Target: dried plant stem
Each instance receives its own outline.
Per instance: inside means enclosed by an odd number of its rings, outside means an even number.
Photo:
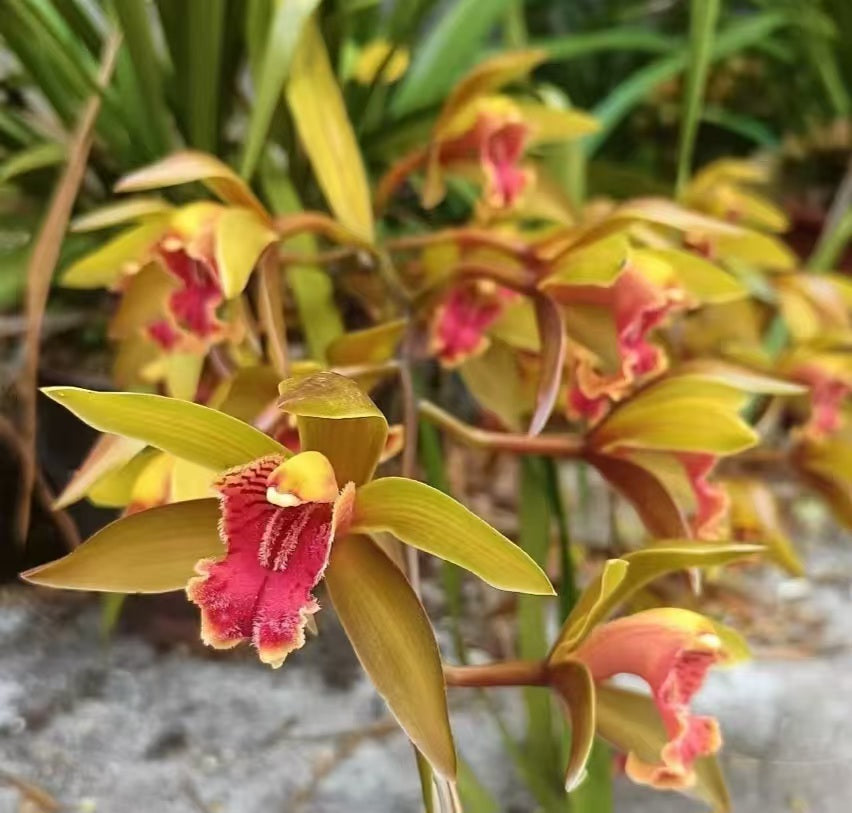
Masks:
[[[41,334],[46,303],[54,270],[58,261],[62,242],[79,188],[83,179],[93,138],[94,127],[101,107],[101,94],[97,93],[88,100],[73,133],[68,149],[68,159],[33,247],[27,269],[26,311],[28,320],[23,367],[17,383],[20,402],[20,428],[24,453],[21,464],[21,481],[16,524],[17,535],[22,543],[29,529],[31,500],[37,469],[35,455],[36,421],[36,390]],[[122,35],[115,33],[107,39],[97,80],[98,87],[102,90],[107,87],[115,65]]]
[[[454,243],[464,247],[474,247],[491,248],[515,259],[530,261],[534,259],[531,247],[525,242],[482,229],[467,227],[458,228],[401,237],[386,241],[385,246],[389,251],[401,251],[418,249],[441,243]]]
[[[470,687],[479,688],[509,686],[546,686],[549,682],[549,673],[546,661],[513,660],[473,666],[458,666],[444,665],[444,674],[447,685],[455,687]]]
[[[68,514],[62,510],[54,510],[53,506],[56,496],[40,471],[36,469],[32,489],[32,493],[43,509],[49,516],[59,534],[70,551],[80,544],[80,538],[76,526]],[[27,451],[22,441],[9,421],[0,415],[0,440],[18,459],[23,467]]]
[[[289,355],[287,341],[282,290],[283,282],[279,258],[275,250],[271,249],[265,252],[260,262],[258,284],[258,318],[266,337],[266,348],[271,362],[276,372],[284,379],[289,376]]]
[[[528,454],[577,459],[583,458],[585,450],[585,442],[581,436],[570,434],[551,434],[539,436],[531,436],[524,434],[497,432],[481,429],[464,423],[430,401],[420,400],[419,407],[421,416],[440,427],[457,440],[472,447],[496,451],[502,451],[518,454]]]

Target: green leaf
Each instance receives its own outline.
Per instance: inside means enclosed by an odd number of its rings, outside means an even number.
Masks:
[[[582,783],[586,775],[586,766],[593,747],[595,735],[595,686],[591,673],[585,665],[578,661],[567,659],[551,669],[551,682],[570,723],[571,743],[564,783],[567,792],[572,792]]]
[[[439,102],[450,88],[473,62],[481,44],[506,11],[510,0],[455,0],[423,38],[413,56],[412,63],[392,101],[391,110],[398,117],[417,109]]]
[[[599,734],[623,752],[633,753],[645,763],[659,763],[661,750],[669,739],[652,699],[645,695],[604,684],[597,687],[597,726]],[[690,791],[711,804],[715,813],[728,813],[731,808],[729,795],[716,757],[706,757],[696,761],[695,768],[697,781],[695,788]]]
[[[489,790],[483,785],[467,762],[462,757],[458,765],[458,788],[465,813],[500,813],[500,806],[497,800]]]
[[[154,508],[129,515],[109,524],[65,557],[25,572],[21,577],[35,584],[58,588],[125,593],[158,593],[183,589],[194,573],[194,566],[200,559],[223,555],[224,549],[218,533],[219,507],[216,498],[181,502]]]
[[[138,440],[175,456],[217,471],[228,469],[270,454],[288,455],[287,450],[276,441],[248,424],[210,408],[187,401],[150,394],[121,392],[115,393],[96,392],[72,387],[49,387],[41,390],[49,397],[69,410],[95,429]]]
[[[334,607],[364,669],[413,743],[440,775],[451,778],[456,774],[456,757],[447,709],[445,687],[440,656],[432,628],[420,602],[404,575],[371,540],[363,536],[351,535],[334,544],[325,578]]]
[[[676,191],[679,195],[688,183],[692,168],[692,160],[709,66],[715,28],[719,13],[719,0],[694,0],[690,5],[689,63],[685,91],[683,95],[678,154]]]
[[[538,595],[553,595],[554,591],[544,572],[523,550],[452,498],[421,482],[397,477],[387,477],[368,483],[357,491],[352,529],[368,533],[384,531],[392,534],[405,543],[463,567],[497,588]]]
[[[546,51],[550,61],[569,60],[603,51],[636,51],[652,53],[668,53],[676,50],[680,43],[679,39],[642,27],[623,27],[591,32],[573,33],[566,36],[538,39],[530,43],[530,47],[539,48]]]
[[[280,383],[278,408],[297,417],[302,450],[317,450],[329,459],[341,484],[351,481],[359,485],[371,479],[385,446],[388,428],[386,419],[371,400],[353,381],[336,373],[322,372],[300,377],[293,377]]]
[[[262,152],[273,115],[281,98],[294,53],[305,23],[319,4],[319,0],[286,0],[277,3],[271,19],[263,53],[263,59],[255,78],[255,94],[245,135],[244,149],[240,166],[240,175],[245,178],[250,178],[254,172]]]
[[[519,545],[541,568],[546,564],[550,546],[550,514],[546,491],[543,459],[526,456],[521,459],[519,506]],[[525,752],[544,778],[553,781],[559,770],[559,750],[554,728],[554,716],[550,694],[539,687],[523,687],[523,698],[526,711],[526,728],[523,746]],[[546,599],[539,595],[520,595],[518,599],[517,619],[518,631],[518,656],[526,660],[536,660],[547,656],[548,640],[546,625]]]
[[[286,95],[302,144],[309,157],[318,182],[332,210],[342,225],[369,243],[374,240],[374,226],[369,186],[359,147],[316,19],[311,19],[305,25],[291,66]]]
[[[640,103],[658,86],[676,77],[686,69],[689,63],[690,51],[687,46],[671,56],[666,56],[641,68],[624,80],[591,112],[601,122],[601,129],[586,139],[586,147],[589,154],[593,154],[635,106]],[[710,64],[755,45],[766,39],[774,30],[790,23],[794,18],[786,13],[776,12],[765,12],[747,16],[729,25],[716,37],[710,56]]]
[[[172,144],[171,119],[165,100],[162,70],[154,44],[149,5],[145,0],[114,0],[114,8],[130,54],[136,81],[139,88],[138,99],[145,118],[145,137],[153,137],[153,146],[158,154],[166,153]]]
[[[225,26],[227,6],[226,0],[185,0],[182,13],[186,20],[184,30],[188,37],[183,44],[187,58],[184,105],[187,112],[186,130],[189,144],[198,149],[213,153],[217,151],[219,136],[220,100],[222,96],[221,77],[222,73],[224,40],[227,32]]]
[[[65,161],[67,150],[65,146],[54,142],[46,142],[31,146],[13,154],[0,163],[0,184],[6,183],[19,175],[61,164]]]
[[[564,624],[551,654],[551,660],[569,656],[571,652],[596,624],[602,621],[617,607],[650,582],[667,573],[695,568],[716,567],[754,556],[763,552],[763,546],[741,543],[703,542],[692,540],[663,540],[643,549],[627,554],[621,559],[608,561],[599,576],[587,586],[574,609]]]

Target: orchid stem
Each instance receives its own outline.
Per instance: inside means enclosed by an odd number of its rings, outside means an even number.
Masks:
[[[549,679],[546,660],[513,660],[473,666],[458,666],[444,665],[444,676],[448,686],[474,688],[522,686],[547,686]]]
[[[498,432],[481,429],[464,423],[430,401],[421,400],[419,405],[420,415],[444,430],[455,439],[469,446],[496,451],[504,451],[517,454],[528,454],[577,459],[582,458],[585,450],[584,440],[581,436],[570,434],[553,434],[537,436],[531,436],[524,434]]]

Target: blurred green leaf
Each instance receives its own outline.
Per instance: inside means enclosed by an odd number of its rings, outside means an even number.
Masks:
[[[677,195],[683,190],[688,181],[692,171],[692,162],[708,71],[716,23],[719,13],[719,0],[694,0],[689,6],[690,17],[689,58],[685,88],[683,96],[679,138],[676,189]]]
[[[114,5],[135,72],[135,77],[139,87],[139,100],[145,115],[145,127],[139,135],[142,138],[150,138],[157,153],[162,154],[167,152],[172,142],[170,131],[170,117],[164,96],[160,61],[154,45],[149,5],[145,0],[114,0]]]
[[[543,460],[527,456],[521,459],[519,506],[519,545],[541,568],[546,564],[550,545],[550,514]],[[546,782],[549,779],[558,788],[559,764],[559,748],[554,729],[555,715],[549,692],[539,687],[524,687],[523,692],[526,715],[526,729],[523,748]],[[518,656],[526,660],[538,660],[546,656],[548,648],[545,599],[539,596],[520,595],[518,599]]]
[[[550,61],[570,60],[602,51],[636,51],[654,53],[667,53],[676,50],[681,43],[678,38],[644,28],[633,27],[611,28],[605,31],[581,32],[559,37],[551,37],[533,40],[528,45],[532,48],[540,48],[546,51]]]
[[[5,183],[19,175],[60,164],[65,161],[67,153],[66,146],[57,143],[47,142],[34,145],[18,152],[0,162],[0,184]]]
[[[251,178],[261,154],[274,112],[281,99],[288,72],[305,23],[318,5],[320,0],[279,0],[275,6],[269,26],[263,57],[255,77],[255,96],[249,117],[240,167],[240,174],[245,178]]]
[[[342,225],[370,243],[375,236],[370,190],[359,146],[346,110],[340,88],[335,77],[321,32],[315,18],[305,23],[291,67],[286,89],[286,95],[302,145],[310,158],[313,171],[330,207]]]
[[[419,108],[438,103],[452,86],[477,59],[482,44],[487,36],[500,20],[508,8],[509,0],[455,0],[452,4],[422,38],[414,52],[411,65],[392,99],[391,108],[394,115],[399,117]]]
[[[629,77],[619,83],[618,87],[594,108],[593,115],[600,121],[601,129],[586,139],[586,150],[592,155],[610,135],[615,128],[634,107],[639,104],[657,87],[682,73],[689,64],[690,52],[688,47],[684,47],[679,52],[656,61],[638,70]],[[709,59],[711,63],[751,47],[768,37],[776,30],[795,21],[788,13],[767,11],[730,24],[716,36]]]
[[[183,26],[185,38],[181,45],[187,56],[184,106],[187,112],[187,134],[189,145],[213,154],[218,151],[220,103],[222,95],[222,65],[225,28],[226,0],[185,0],[182,8],[185,19]]]
[[[302,263],[295,263],[286,265],[285,274],[295,302],[301,327],[311,358],[321,363],[326,363],[326,351],[330,344],[344,333],[343,322],[334,299],[334,288],[329,274],[319,266]],[[289,176],[279,169],[265,165],[260,180],[266,196],[276,214],[293,214],[304,210]],[[284,248],[311,257],[317,253],[316,237],[306,232],[284,242]]]

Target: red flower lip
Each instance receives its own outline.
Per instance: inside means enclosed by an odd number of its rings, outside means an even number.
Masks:
[[[289,653],[305,644],[304,627],[320,606],[312,592],[324,575],[335,536],[349,526],[355,487],[350,483],[339,493],[330,462],[318,452],[305,452],[287,460],[274,454],[228,471],[217,482],[221,506],[220,535],[227,550],[223,558],[201,560],[196,567],[198,574],[187,585],[187,596],[201,608],[201,637],[210,647],[231,648],[244,641],[251,641],[263,662],[279,668]]]

